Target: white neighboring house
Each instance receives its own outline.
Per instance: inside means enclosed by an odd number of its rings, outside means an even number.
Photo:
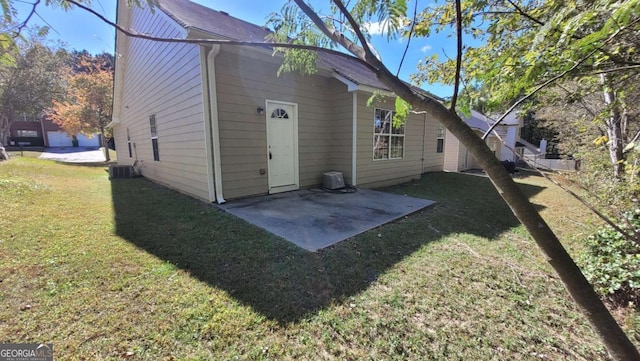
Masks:
[[[499,136],[505,143],[505,144],[494,134],[490,134],[487,138],[486,142],[497,158],[502,161],[508,160],[515,162],[519,156],[514,153],[519,151],[516,147],[521,147],[518,143],[520,140],[520,129],[522,126],[522,121],[517,118],[516,112],[511,112],[495,129]],[[454,135],[447,131],[445,149],[445,153],[443,170],[454,172],[482,168],[479,164],[466,148]],[[495,123],[494,119],[477,111],[472,110],[469,117],[463,117],[463,119],[481,138],[491,126]]]
[[[60,131],[48,131],[47,133],[48,147],[72,147],[73,145],[72,137],[64,132]],[[100,136],[98,132],[89,137],[79,133],[76,137],[79,147],[100,147]]]

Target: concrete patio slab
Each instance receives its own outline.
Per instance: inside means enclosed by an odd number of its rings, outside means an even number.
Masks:
[[[287,240],[306,250],[314,252],[321,249],[424,208],[436,202],[433,201],[370,190],[362,189],[355,193],[331,193],[320,191],[305,190],[231,201],[218,206],[222,209]]]

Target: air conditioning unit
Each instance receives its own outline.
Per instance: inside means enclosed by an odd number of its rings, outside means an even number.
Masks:
[[[111,179],[132,178],[134,175],[134,170],[132,166],[118,165],[110,165],[109,168],[109,179]]]
[[[331,171],[332,172],[327,172],[323,174],[323,188],[331,190],[340,189],[345,187],[345,184],[343,176],[341,172]]]

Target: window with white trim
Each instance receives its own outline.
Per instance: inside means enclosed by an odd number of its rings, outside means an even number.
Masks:
[[[437,147],[436,152],[439,153],[443,153],[444,147],[444,143],[445,131],[443,127],[439,126],[437,130],[436,138],[437,140]]]
[[[159,154],[158,137],[156,121],[155,114],[149,117],[150,127],[151,139],[152,143],[153,157],[154,161],[159,161],[160,159]]]
[[[374,113],[374,123],[373,146],[373,160],[396,159],[402,159],[404,155],[405,123],[394,127],[393,120],[395,112],[388,110],[375,108]]]
[[[17,130],[17,137],[31,137],[33,138],[38,137],[38,132],[35,130]]]

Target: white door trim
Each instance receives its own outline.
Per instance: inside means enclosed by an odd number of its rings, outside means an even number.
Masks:
[[[211,186],[213,186],[215,195],[215,199],[218,204],[222,204],[226,202],[223,195],[223,187],[220,142],[218,109],[217,104],[216,70],[215,63],[215,59],[220,50],[220,45],[214,45],[206,56],[208,95],[209,121],[204,123],[209,123],[210,129],[205,131],[205,145],[207,148],[207,152],[213,152],[213,160],[208,154],[208,162],[212,161],[213,175],[213,184],[211,184],[211,174],[208,174],[208,183],[211,200]],[[208,145],[207,142],[207,134],[210,135]]]
[[[294,184],[281,186],[275,186],[271,184],[271,171],[270,167],[267,167],[268,172],[269,192],[270,194],[295,190],[299,189],[299,165],[298,142],[298,104],[294,103],[267,99],[265,102],[265,121],[267,141],[267,147],[266,152],[267,164],[269,164],[269,119],[271,115],[268,110],[270,105],[279,104],[290,106],[293,108],[293,154],[294,160],[293,164],[294,180]]]

